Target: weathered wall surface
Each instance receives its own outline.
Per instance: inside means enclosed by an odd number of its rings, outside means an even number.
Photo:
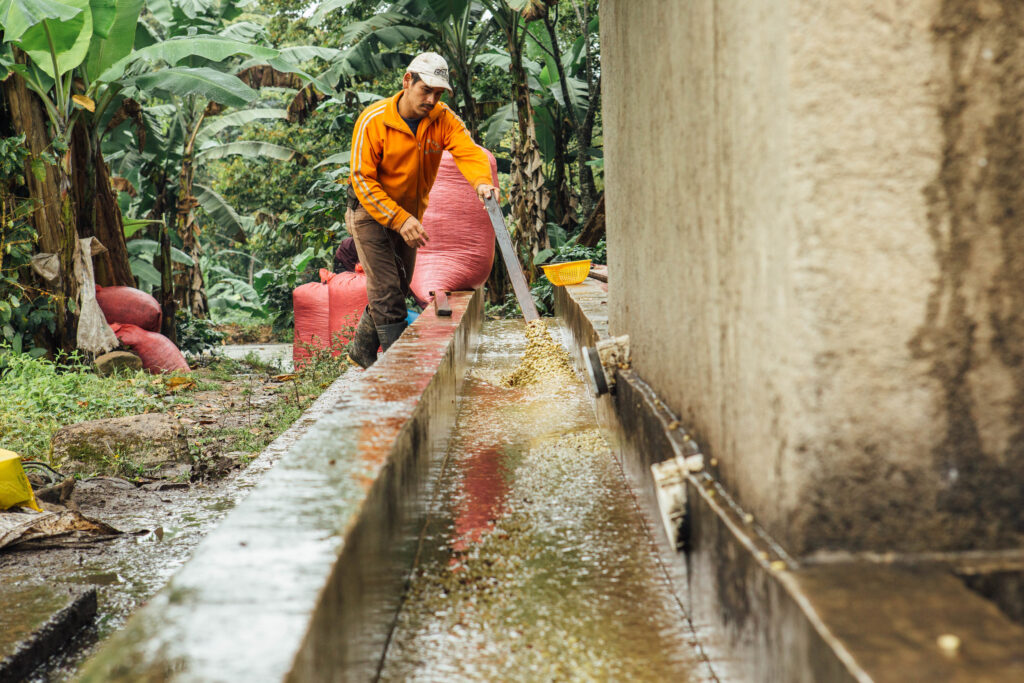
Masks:
[[[1024,192],[1024,4],[1009,0],[833,0],[761,0],[753,2],[606,0],[601,7],[611,333],[631,335],[636,369],[683,418],[718,462],[720,478],[775,536],[796,553],[822,548],[897,549],[996,547],[1017,544],[1024,529]]]

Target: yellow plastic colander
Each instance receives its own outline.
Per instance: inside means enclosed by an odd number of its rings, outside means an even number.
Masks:
[[[589,273],[591,265],[591,260],[585,260],[542,266],[544,274],[551,283],[556,286],[560,286],[578,284],[584,281]]]

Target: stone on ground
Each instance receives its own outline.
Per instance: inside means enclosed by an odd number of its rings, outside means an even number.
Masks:
[[[143,366],[141,358],[133,353],[125,351],[112,351],[101,355],[95,359],[96,370],[97,374],[104,377],[112,375],[116,372],[133,371],[141,370]]]
[[[183,425],[172,415],[153,413],[148,414],[88,421],[66,426],[58,430],[51,439],[51,460],[64,470],[72,472],[102,472],[114,474],[135,467],[150,469],[172,462],[188,462],[189,450]]]

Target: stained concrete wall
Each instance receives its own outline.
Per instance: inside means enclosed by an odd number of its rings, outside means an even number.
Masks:
[[[611,332],[632,337],[635,369],[683,419],[718,463],[718,477],[792,553],[828,548],[887,550],[956,549],[1015,545],[1024,529],[1024,202],[1024,5],[1016,0],[753,0],[603,0],[601,22]]]

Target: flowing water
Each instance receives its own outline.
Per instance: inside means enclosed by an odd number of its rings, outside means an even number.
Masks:
[[[670,588],[619,466],[599,433],[589,397],[565,358],[555,358],[534,329],[527,349],[522,322],[485,322],[477,360],[464,386],[460,412],[418,556],[380,674],[383,680],[706,680],[705,667],[693,643],[693,632]]]

